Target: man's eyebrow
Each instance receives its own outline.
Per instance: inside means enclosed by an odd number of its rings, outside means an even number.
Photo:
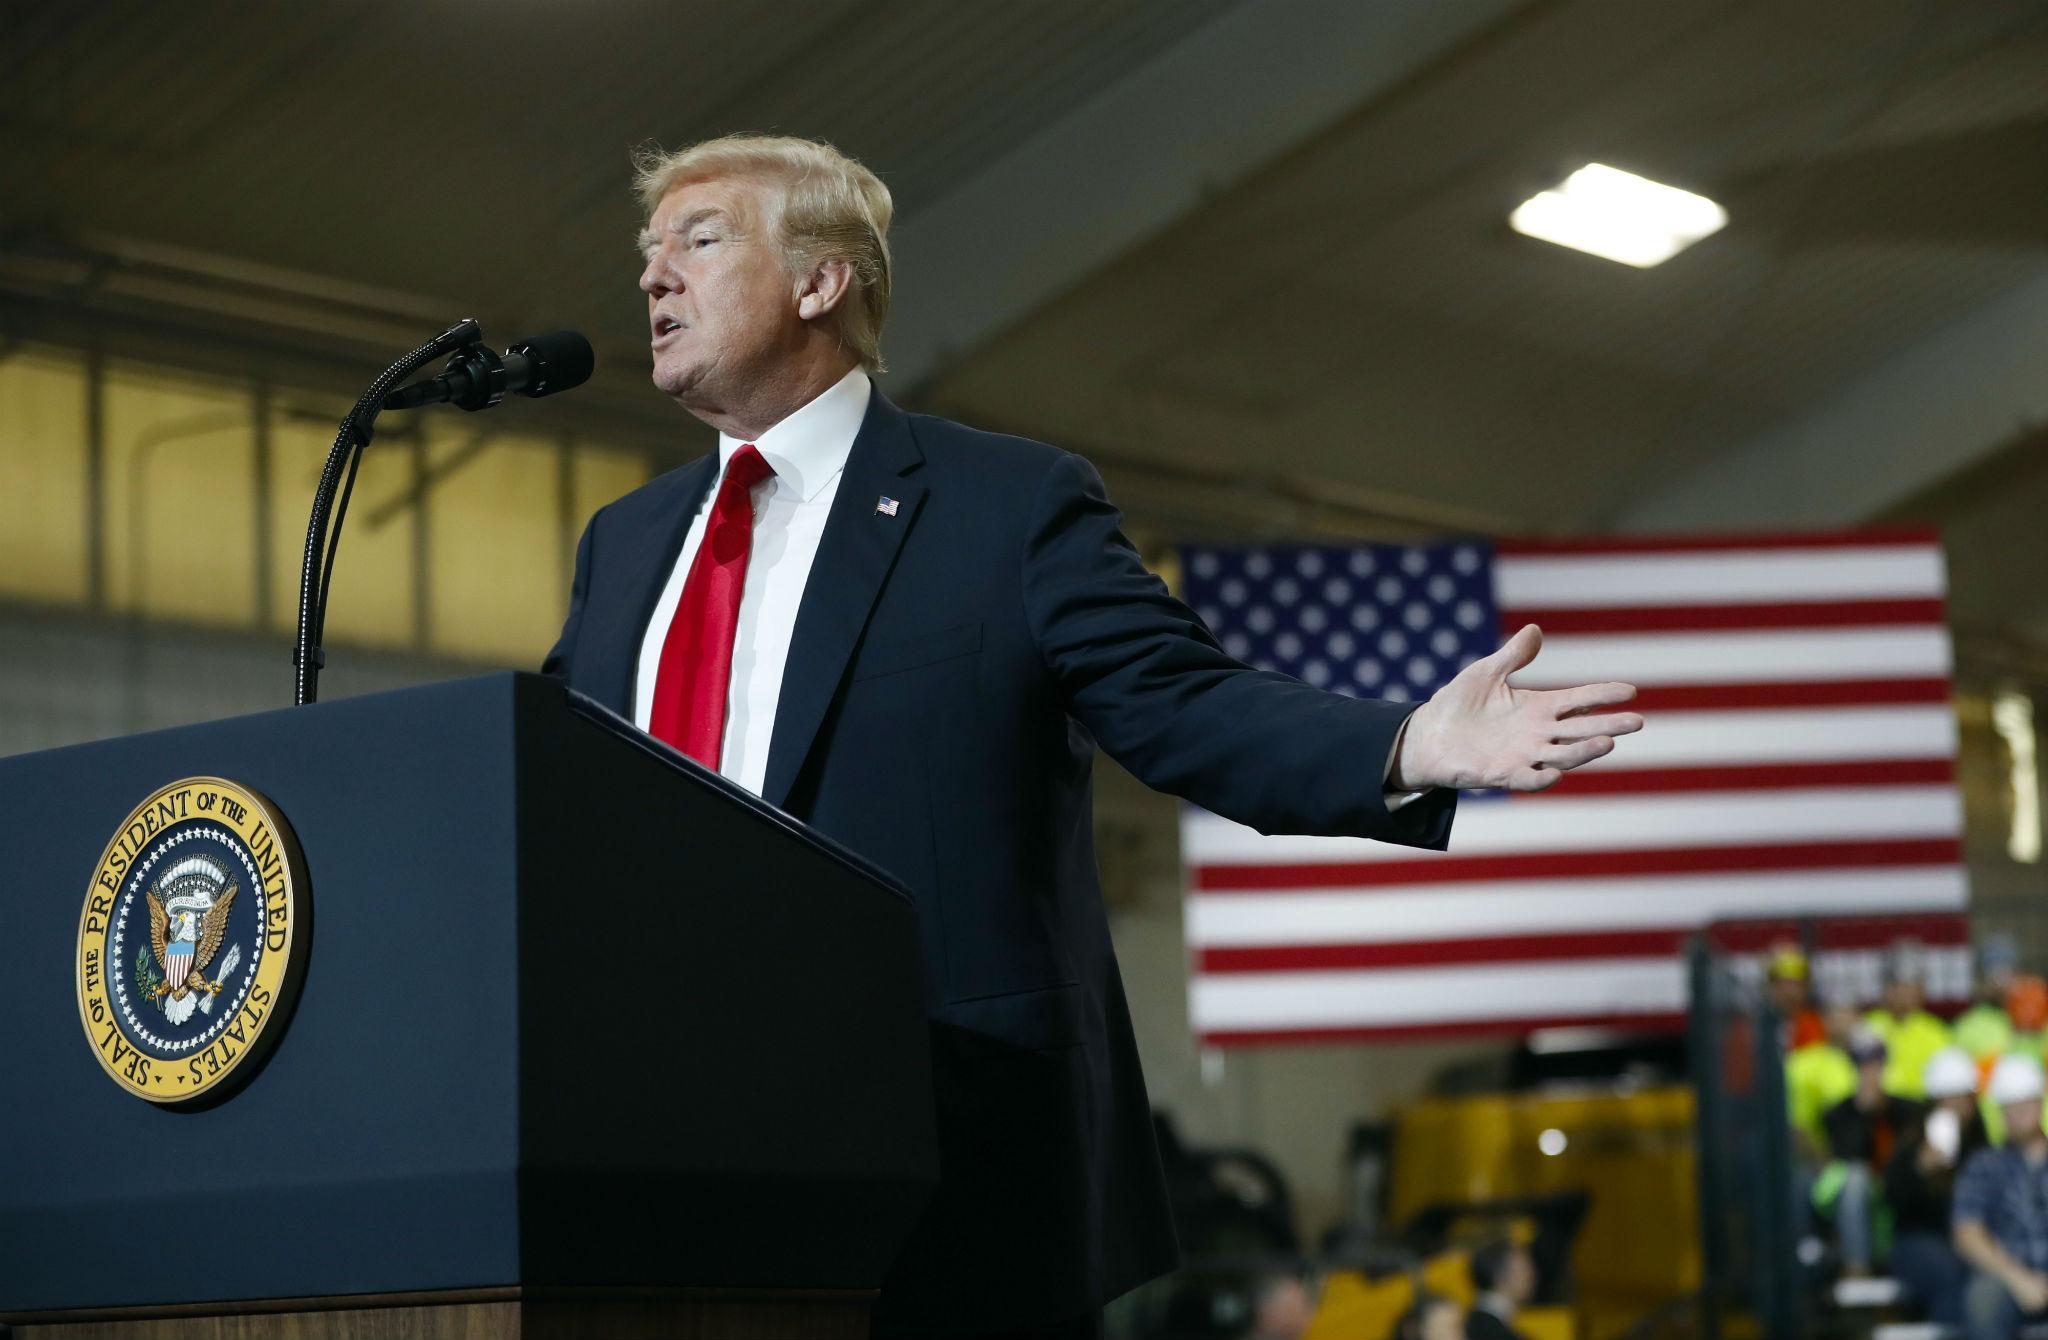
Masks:
[[[732,216],[725,208],[714,206],[702,207],[679,219],[670,222],[669,231],[676,233],[686,233],[702,223],[715,220],[731,225]],[[637,248],[643,254],[657,246],[662,235],[651,227],[643,227],[637,236],[636,242]]]
[[[705,206],[693,211],[682,219],[671,224],[672,230],[679,232],[686,232],[701,223],[716,219],[722,222],[730,222],[730,215],[724,208],[715,206]]]

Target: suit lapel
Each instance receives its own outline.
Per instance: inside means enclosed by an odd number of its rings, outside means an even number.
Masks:
[[[905,415],[875,390],[860,430],[851,449],[802,598],[780,690],[762,797],[773,805],[782,806],[809,753],[899,551],[926,496],[926,488],[903,479],[924,462]],[[884,497],[896,502],[893,516],[879,509]]]
[[[691,524],[718,472],[719,458],[716,451],[676,471],[667,498],[658,505],[648,531],[646,551],[657,555],[657,562],[642,567],[636,587],[625,593],[625,636],[620,639],[622,661],[615,678],[618,697],[614,708],[630,720],[634,713],[640,655],[648,625],[679,556]]]

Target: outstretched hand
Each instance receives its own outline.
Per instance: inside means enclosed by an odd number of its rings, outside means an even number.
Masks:
[[[1541,630],[1532,624],[1524,626],[1495,653],[1469,665],[1408,718],[1387,783],[1394,790],[1502,788],[1538,792],[1556,783],[1563,773],[1612,752],[1616,737],[1642,730],[1641,714],[1610,711],[1636,696],[1633,685],[1605,683],[1552,691],[1525,690],[1508,685],[1507,677],[1531,664],[1542,644]]]

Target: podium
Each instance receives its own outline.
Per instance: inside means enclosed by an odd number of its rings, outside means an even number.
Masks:
[[[0,1316],[18,1339],[170,1336],[866,1336],[869,1303],[937,1181],[931,1086],[913,906],[887,875],[549,679],[506,673],[0,760],[0,918],[9,970],[0,1102]],[[235,1089],[178,1107],[126,1092],[82,1026],[80,946],[96,860],[144,797],[188,777],[227,778],[265,797],[297,835],[308,901],[297,1004],[265,1023],[269,1054],[242,1061]]]

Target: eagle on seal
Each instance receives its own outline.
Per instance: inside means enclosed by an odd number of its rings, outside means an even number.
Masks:
[[[202,856],[177,863],[147,894],[151,920],[151,946],[166,975],[153,992],[153,999],[170,995],[163,1008],[173,1022],[181,1022],[190,1015],[197,993],[217,996],[222,983],[206,979],[203,971],[211,964],[225,937],[229,916],[238,888],[217,865]]]

